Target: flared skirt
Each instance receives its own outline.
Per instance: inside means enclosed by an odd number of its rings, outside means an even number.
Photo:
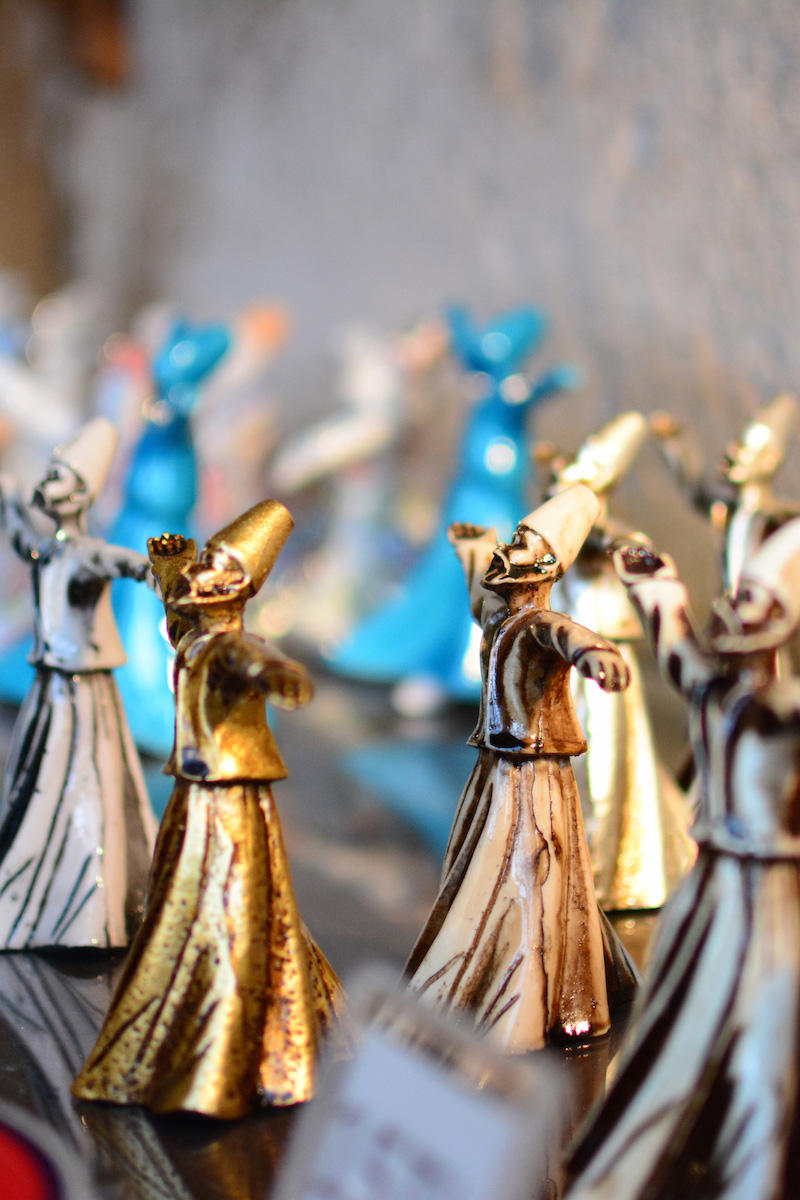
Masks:
[[[145,920],[133,944],[100,1037],[73,1089],[79,1098],[149,1106],[156,1111],[191,1110],[222,1118],[239,1117],[259,1103],[289,1105],[311,1098],[318,1052],[342,998],[338,979],[299,919],[279,822],[270,787],[265,784],[206,785],[178,780],[162,821],[148,893]]]
[[[512,1052],[535,1050],[551,1040],[580,1041],[609,1032],[611,1007],[632,1000],[637,974],[597,904],[578,794],[568,757],[548,755],[518,760],[482,749],[459,805],[446,854],[440,894],[405,969],[413,992],[471,1023]]]
[[[0,812],[0,949],[31,949],[47,947],[118,947],[126,945],[140,922],[156,827],[141,771],[112,674],[102,671],[71,675],[40,667],[16,723]]]

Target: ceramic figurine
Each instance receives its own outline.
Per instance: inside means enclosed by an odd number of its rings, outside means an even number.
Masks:
[[[53,946],[124,946],[139,921],[154,835],[154,822],[112,671],[126,660],[111,613],[109,580],[124,577],[140,580],[152,577],[146,557],[85,534],[86,513],[102,485],[116,448],[116,430],[100,417],[88,424],[73,441],[53,452],[49,468],[28,505],[10,479],[3,476],[0,500],[4,524],[15,552],[29,563],[33,581],[35,638],[32,656],[36,677],[16,723],[0,809],[0,949],[29,949]],[[51,524],[51,534],[43,536],[39,510]]]
[[[452,345],[466,370],[470,371],[478,398],[471,408],[458,457],[455,475],[444,502],[438,531],[396,596],[362,621],[328,659],[334,669],[350,676],[387,683],[403,681],[394,694],[399,708],[408,711],[436,708],[445,696],[476,701],[480,693],[479,644],[465,599],[461,573],[448,543],[447,528],[454,520],[494,526],[501,537],[509,536],[521,514],[527,511],[528,456],[527,451],[527,413],[552,392],[574,385],[575,372],[566,366],[547,372],[533,384],[518,374],[522,363],[543,338],[546,322],[540,311],[526,307],[504,313],[484,327],[477,327],[460,307],[449,313]]]
[[[708,634],[696,634],[685,590],[670,559],[646,545],[628,545],[615,553],[615,565],[650,635],[664,675],[689,699],[691,732],[700,780],[700,812],[694,832],[699,846],[698,861],[663,912],[632,1033],[622,1051],[606,1101],[590,1122],[572,1156],[572,1200],[667,1200],[677,1196],[721,1200],[781,1200],[796,1195],[800,1142],[800,681],[774,678],[774,656],[800,622],[800,520],[794,520],[769,538],[742,566],[735,598],[718,601]]]
[[[337,388],[346,407],[286,443],[274,459],[270,475],[277,493],[291,495],[327,480],[330,489],[326,505],[327,528],[321,544],[301,561],[297,569],[281,578],[274,601],[263,613],[264,630],[289,631],[318,650],[328,651],[344,637],[356,617],[363,615],[365,597],[374,597],[387,586],[400,539],[391,512],[397,485],[390,453],[408,427],[407,397],[410,381],[422,378],[443,354],[446,334],[438,322],[430,321],[402,335],[381,335],[362,327],[349,328],[341,346],[342,367]]]
[[[165,771],[175,777],[175,787],[162,822],[150,879],[145,920],[130,952],[101,1035],[73,1089],[80,1098],[146,1106],[157,1111],[189,1110],[223,1118],[236,1118],[259,1103],[289,1105],[311,1098],[318,1047],[341,1002],[340,984],[299,918],[270,782],[287,774],[266,720],[264,699],[289,710],[309,700],[310,686],[306,671],[242,628],[244,603],[260,589],[292,527],[291,515],[276,501],[263,501],[209,540],[197,562],[194,543],[173,534],[148,542],[152,563],[163,590],[169,635],[176,648],[175,682],[176,712],[174,749]]]
[[[571,570],[553,585],[553,606],[614,643],[627,666],[630,685],[620,693],[599,690],[578,671],[572,672],[572,689],[579,720],[587,739],[587,751],[574,766],[583,803],[598,899],[604,910],[658,909],[694,861],[694,845],[688,832],[691,817],[686,797],[657,756],[635,648],[644,633],[606,550],[609,541],[624,531],[609,513],[608,495],[630,468],[648,432],[648,422],[640,412],[625,412],[588,438],[572,461],[558,458],[550,448],[538,447],[540,462],[549,457],[548,495],[580,481],[592,489],[602,509]]]
[[[200,387],[228,351],[230,340],[228,328],[222,324],[195,325],[181,320],[174,322],[151,367],[155,394],[148,409],[149,419],[132,456],[125,484],[123,506],[108,535],[120,544],[143,550],[153,529],[171,529],[188,536],[192,531],[192,513],[197,497],[197,463],[190,419],[199,398]],[[123,587],[114,590],[114,608],[123,642],[129,649],[129,662],[119,674],[119,687],[129,715],[134,739],[140,748],[162,759],[169,753],[174,722],[174,701],[170,687],[172,653],[163,631],[163,609],[154,594]]]
[[[515,1054],[537,1049],[549,1041],[582,1042],[609,1032],[611,1008],[631,1000],[637,975],[596,901],[578,794],[569,760],[587,749],[570,694],[569,677],[572,666],[606,690],[617,691],[627,685],[627,667],[616,646],[549,607],[551,585],[569,568],[601,510],[591,489],[578,483],[540,506],[520,523],[510,544],[498,544],[494,530],[465,524],[451,526],[451,537],[466,575],[473,614],[483,629],[482,658],[483,690],[478,724],[470,740],[479,756],[459,803],[445,859],[440,893],[406,967],[410,988],[424,999],[471,1023]]]
[[[722,536],[722,589],[735,594],[741,572],[765,537],[798,513],[798,505],[775,497],[771,481],[784,459],[788,440],[797,423],[797,401],[791,394],[781,394],[759,410],[746,425],[740,437],[727,447],[720,469],[720,479],[710,484],[705,480],[695,455],[678,423],[666,413],[652,414],[651,425],[658,438],[663,457],[694,506],[708,517]]]

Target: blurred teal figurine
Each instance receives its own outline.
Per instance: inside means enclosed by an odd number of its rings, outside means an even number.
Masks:
[[[108,536],[116,544],[140,550],[147,545],[147,539],[168,530],[190,537],[196,535],[191,522],[198,491],[198,469],[190,419],[198,401],[201,386],[231,348],[231,334],[223,323],[199,325],[177,319],[152,364],[154,395],[146,426],[133,454],[125,484],[122,508]],[[141,749],[156,756],[168,756],[172,746],[174,726],[174,699],[170,685],[173,655],[165,634],[163,604],[151,591],[123,585],[113,589],[114,612],[129,662],[116,674],[134,739]]]
[[[543,312],[527,306],[506,311],[484,326],[477,325],[463,306],[452,306],[447,313],[452,348],[461,365],[474,376],[478,398],[470,412],[462,440],[455,476],[444,502],[437,532],[397,596],[368,616],[330,656],[330,664],[338,672],[361,679],[396,684],[392,699],[399,710],[415,716],[436,710],[446,698],[477,701],[480,693],[479,629],[473,622],[464,593],[462,572],[445,532],[453,521],[493,526],[501,539],[508,538],[522,515],[531,507],[527,495],[529,468],[527,417],[530,411],[552,393],[577,386],[578,372],[570,366],[557,366],[532,381],[519,373],[526,358],[538,347],[547,329]]]

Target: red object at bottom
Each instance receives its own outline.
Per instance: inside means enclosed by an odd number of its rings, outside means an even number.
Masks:
[[[59,1189],[52,1171],[45,1158],[31,1142],[9,1127],[0,1125],[0,1193],[9,1200],[59,1200]]]

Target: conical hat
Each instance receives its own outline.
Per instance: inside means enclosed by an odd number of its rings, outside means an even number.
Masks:
[[[797,425],[797,402],[794,396],[788,393],[782,393],[777,396],[769,403],[758,410],[746,427],[744,437],[746,438],[749,430],[762,427],[766,430],[770,438],[779,450],[783,453],[792,430]]]
[[[731,460],[726,470],[733,482],[742,483],[772,476],[783,461],[788,440],[792,431],[797,426],[797,402],[792,395],[783,392],[759,410],[746,425],[733,450],[728,452]]]
[[[563,484],[586,483],[595,493],[605,492],[627,473],[647,435],[648,422],[641,412],[630,411],[621,414],[586,439],[574,459],[558,473],[558,481]]]
[[[87,423],[71,441],[58,447],[53,451],[52,458],[68,466],[77,473],[86,484],[89,497],[93,500],[103,487],[115,455],[120,437],[115,428],[109,420],[103,417],[97,417]]]
[[[745,600],[749,586],[764,588],[773,594],[781,611],[765,625],[751,633],[721,632],[711,638],[714,649],[744,653],[779,646],[788,638],[800,621],[800,516],[789,521],[765,541],[742,572],[737,592],[737,600]]]
[[[238,559],[251,583],[253,595],[259,590],[278,557],[294,525],[293,517],[284,506],[275,500],[267,499],[256,505],[211,537],[206,544],[206,548],[221,549]]]
[[[583,483],[577,483],[554,496],[527,515],[519,524],[528,527],[545,538],[553,550],[563,571],[567,570],[574,560],[601,511],[601,505],[593,491]]]

